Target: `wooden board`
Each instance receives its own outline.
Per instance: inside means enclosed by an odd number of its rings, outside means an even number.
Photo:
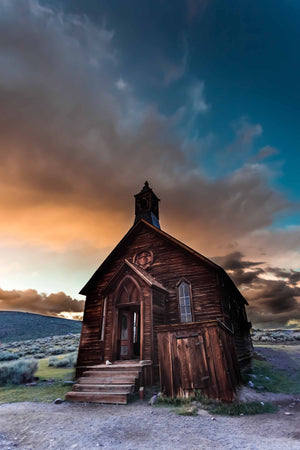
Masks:
[[[200,389],[207,397],[228,401],[232,400],[236,387],[240,381],[237,359],[234,359],[234,349],[231,335],[227,341],[226,331],[220,329],[217,320],[195,324],[186,324],[157,327],[161,386],[166,395],[173,397],[193,395],[194,391]]]

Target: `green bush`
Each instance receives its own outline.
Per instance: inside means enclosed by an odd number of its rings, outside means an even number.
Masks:
[[[40,347],[37,345],[31,345],[33,346],[28,346],[26,349],[26,354],[34,354],[40,352]]]
[[[17,353],[12,353],[8,351],[1,351],[0,354],[0,361],[10,361],[15,360],[19,358],[19,354]]]
[[[48,354],[53,355],[59,355],[65,353],[65,349],[62,347],[55,347],[53,348],[49,348],[48,350]]]
[[[34,373],[38,370],[38,361],[34,359],[20,359],[17,361],[2,363],[0,366],[0,385],[11,384],[19,384],[33,380]]]
[[[42,359],[45,358],[46,355],[43,353],[38,353],[34,355],[34,358],[38,359]]]
[[[74,352],[78,350],[78,347],[74,346],[67,346],[65,349],[66,351],[72,353],[70,352]]]
[[[70,354],[62,358],[52,357],[49,358],[49,362],[48,365],[49,367],[62,368],[69,367],[73,367],[76,365],[77,357],[77,353],[72,353],[74,354]]]

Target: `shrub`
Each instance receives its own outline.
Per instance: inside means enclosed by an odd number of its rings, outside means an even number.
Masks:
[[[40,347],[37,345],[33,345],[26,348],[26,353],[29,354],[34,354],[39,352],[40,351]]]
[[[77,351],[78,348],[74,346],[67,346],[65,350],[68,352],[71,352],[69,353]]]
[[[54,356],[52,356],[51,358],[50,356],[48,363],[48,367],[56,367],[57,361],[58,363],[58,358]]]
[[[62,358],[50,357],[49,360],[48,366],[57,368],[74,367],[76,364],[77,357],[77,353],[72,353],[74,354],[70,354]]]
[[[0,361],[8,361],[15,360],[19,358],[19,354],[17,353],[12,353],[8,351],[4,351],[0,352]]]
[[[37,359],[41,359],[45,358],[46,355],[43,353],[38,353],[33,356]]]
[[[64,353],[65,351],[63,347],[55,347],[53,348],[49,348],[48,350],[48,354],[55,355],[59,355]]]
[[[0,385],[11,384],[19,384],[30,381],[33,377],[38,368],[38,360],[32,359],[20,359],[17,361],[4,363],[0,365]]]

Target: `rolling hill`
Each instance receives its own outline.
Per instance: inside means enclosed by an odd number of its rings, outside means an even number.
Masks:
[[[37,314],[22,312],[0,311],[0,339],[2,343],[6,343],[16,341],[22,341],[56,335],[64,335],[70,333],[80,333],[81,331],[82,322],[74,320],[45,316]]]

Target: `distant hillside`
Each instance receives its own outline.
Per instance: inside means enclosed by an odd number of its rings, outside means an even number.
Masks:
[[[56,335],[64,335],[70,333],[80,333],[82,322],[60,318],[52,317],[29,313],[4,311],[0,311],[0,341],[3,343],[33,339]]]

